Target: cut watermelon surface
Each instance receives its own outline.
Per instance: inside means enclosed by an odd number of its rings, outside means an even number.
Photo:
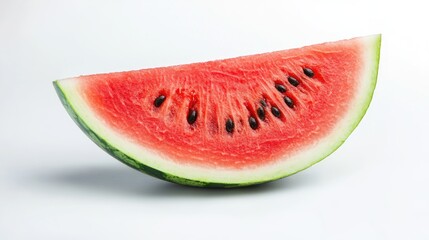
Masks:
[[[85,133],[98,145],[120,161],[147,174],[169,181],[186,185],[216,187],[230,187],[250,185],[274,180],[290,175],[306,168],[325,158],[342,144],[360,122],[370,103],[376,83],[378,68],[381,35],[369,36],[287,50],[214,61],[132,71],[84,76],[55,81],[54,86],[68,112]]]

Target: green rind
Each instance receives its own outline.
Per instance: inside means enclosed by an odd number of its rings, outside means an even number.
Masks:
[[[90,129],[88,126],[75,110],[56,80],[53,84],[56,91],[63,105],[68,113],[74,121],[87,136],[97,145],[105,151],[110,155],[117,159],[128,166],[133,168],[139,171],[154,177],[171,182],[183,185],[198,187],[207,187],[218,188],[223,187],[227,188],[240,187],[250,185],[258,184],[260,182],[255,182],[243,184],[238,184],[218,183],[197,181],[176,176],[166,173],[160,171],[144,164],[143,164],[129,156],[120,151],[99,135]]]
[[[376,41],[374,41],[373,51],[374,55],[372,57],[374,64],[370,78],[370,84],[366,101],[362,104],[360,112],[352,123],[347,128],[343,138],[320,158],[312,163],[297,170],[275,178],[267,180],[253,182],[239,183],[240,184],[232,183],[212,182],[198,181],[184,178],[160,171],[144,164],[122,152],[100,136],[100,135],[92,131],[74,108],[59,84],[58,81],[54,81],[53,84],[62,103],[69,114],[82,131],[102,149],[115,158],[127,165],[144,173],[163,180],[179,184],[196,187],[223,188],[230,188],[241,187],[259,184],[276,180],[289,176],[306,169],[319,162],[331,154],[343,144],[360,122],[364,116],[371,102],[377,81],[378,69],[380,53],[381,39],[381,35],[378,35]]]

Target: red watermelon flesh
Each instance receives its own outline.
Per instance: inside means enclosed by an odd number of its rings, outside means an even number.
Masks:
[[[312,151],[321,151],[320,156],[312,153],[314,160],[303,160],[303,169],[331,152],[319,150],[321,141],[333,141],[327,147],[332,152],[351,132],[362,117],[369,103],[374,89],[378,63],[380,36],[373,36],[309,46],[302,48],[274,52],[215,61],[116,73],[90,75],[58,81],[58,85],[75,114],[86,124],[103,125],[102,130],[89,126],[93,133],[110,142],[113,147],[143,164],[179,178],[203,182],[234,183],[263,182],[258,179],[234,177],[226,177],[225,172],[243,172],[279,166],[293,158]],[[155,155],[165,163],[160,165],[180,166],[184,169],[175,173],[171,166],[163,169],[145,161],[148,156],[145,151],[151,152],[149,157]],[[199,169],[208,169],[211,177],[207,180],[187,173]],[[113,141],[102,134],[107,129],[115,135]],[[279,169],[272,171],[277,179],[286,170]],[[127,143],[140,149],[135,151],[127,149]],[[79,104],[67,95],[77,96]],[[117,141],[126,143],[115,145]],[[220,177],[216,180],[216,171]]]

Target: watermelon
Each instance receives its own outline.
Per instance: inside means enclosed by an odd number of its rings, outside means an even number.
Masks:
[[[63,104],[70,115],[85,133],[100,147],[119,160],[131,167],[158,178],[185,185],[211,187],[236,187],[263,183],[285,177],[307,168],[329,155],[341,145],[356,127],[364,115],[371,101],[376,84],[381,40],[380,34],[292,49],[206,62],[122,72],[90,75],[54,81],[54,86]]]

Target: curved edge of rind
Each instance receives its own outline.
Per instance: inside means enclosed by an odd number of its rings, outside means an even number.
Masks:
[[[61,88],[57,81],[53,81],[53,85],[64,107],[70,116],[83,132],[98,146],[110,155],[126,165],[139,171],[154,177],[167,181],[183,185],[198,187],[211,187],[216,188],[223,187],[227,188],[244,186],[249,185],[257,184],[258,183],[239,184],[217,183],[204,182],[187,179],[172,175],[158,170],[145,165],[125,154],[110,144],[104,139],[99,135],[90,129],[83,119],[81,118],[68,99],[65,93]]]

